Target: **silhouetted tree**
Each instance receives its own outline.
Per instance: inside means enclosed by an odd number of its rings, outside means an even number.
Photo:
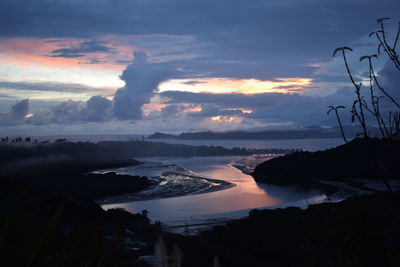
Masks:
[[[400,157],[399,149],[400,125],[400,105],[393,95],[384,88],[379,80],[379,76],[376,71],[373,60],[383,55],[387,57],[389,62],[391,62],[398,71],[400,71],[400,61],[397,50],[400,33],[400,22],[392,42],[389,41],[388,35],[384,22],[390,18],[381,18],[377,20],[379,26],[377,31],[370,33],[369,37],[375,37],[377,42],[378,50],[378,54],[368,55],[360,57],[360,61],[367,61],[368,65],[368,75],[367,82],[356,81],[355,77],[349,66],[346,52],[353,52],[352,48],[345,46],[337,48],[332,55],[335,56],[341,53],[345,66],[346,71],[355,90],[355,97],[351,109],[351,122],[358,122],[362,129],[362,137],[369,143],[370,133],[368,128],[367,117],[371,117],[376,121],[376,125],[379,129],[380,134],[382,138],[391,150],[391,162],[384,164],[376,159],[376,155],[372,152],[373,162],[381,168],[382,177],[389,191],[392,191],[389,181],[389,177],[394,175],[399,176],[398,172],[393,172],[398,167],[392,167],[397,165]],[[340,127],[344,141],[347,142],[343,129],[341,120],[337,110],[345,107],[343,106],[329,106],[328,114],[334,110]],[[385,104],[386,110],[389,110],[387,114],[382,114],[382,99],[388,99]],[[363,93],[361,88],[368,87],[367,98]],[[382,49],[385,53],[380,53]],[[388,168],[393,171],[388,171]]]
[[[347,137],[346,139],[342,124],[338,111],[338,109],[343,109],[346,107],[344,106],[328,106],[329,109],[327,113],[328,114],[332,111],[334,111],[336,115],[337,120],[339,125],[342,137],[346,143],[348,142]]]

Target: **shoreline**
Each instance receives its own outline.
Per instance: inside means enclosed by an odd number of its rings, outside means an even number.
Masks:
[[[273,210],[291,207],[299,207],[306,210],[308,207],[324,203],[334,203],[342,201],[353,196],[369,195],[376,191],[369,185],[377,181],[362,181],[363,184],[352,183],[352,181],[339,181],[319,180],[314,183],[300,184],[302,183],[292,184],[286,184],[280,186],[296,187],[298,191],[309,190],[306,188],[316,188],[320,190],[321,196],[316,195],[277,204],[263,206],[211,213],[207,213],[192,215],[188,216],[184,215],[165,217],[162,220],[155,210],[157,215],[153,218],[150,214],[150,219],[162,222],[166,231],[173,233],[182,233],[190,231],[189,235],[196,235],[200,232],[211,228],[217,225],[223,225],[234,220],[248,216],[251,211],[256,210]],[[232,187],[231,183],[223,180],[221,176],[216,179],[199,177],[199,175],[192,175],[191,178],[203,179],[209,182],[217,182],[220,186],[214,186],[206,190],[194,193],[187,193],[183,191],[179,191],[156,194],[143,197],[127,194],[95,201],[105,209],[111,208],[115,205],[121,204],[121,207],[127,207],[131,204],[123,204],[131,202],[136,204],[132,204],[135,208],[137,213],[141,210],[148,210],[151,215],[153,210],[150,208],[153,204],[152,199],[156,203],[165,199],[169,203],[176,200],[167,200],[171,198],[177,198],[193,195],[199,195],[228,189]],[[241,164],[226,163],[225,166],[239,171],[244,174],[249,175],[246,171],[248,166]],[[257,184],[264,184],[253,181]],[[146,205],[146,201],[151,201],[147,204]]]
[[[137,192],[133,192],[128,194],[124,194],[116,196],[107,197],[103,199],[95,200],[94,202],[100,205],[108,205],[140,201],[145,201],[152,200],[163,199],[193,195],[203,194],[220,191],[235,187],[236,184],[222,180],[210,178],[191,176],[191,178],[196,179],[200,179],[205,180],[213,184],[219,184],[210,187],[206,189],[200,191],[186,192],[182,191],[168,192],[156,193],[146,196],[138,196],[134,194],[136,194],[150,189],[150,188]],[[155,185],[156,187],[160,185]]]
[[[141,192],[145,192],[146,190],[150,190],[159,186],[158,184],[145,189],[138,192],[134,192],[130,193],[107,197],[100,199],[94,200],[94,202],[100,205],[109,205],[143,201],[156,200],[195,195],[203,194],[226,190],[233,187],[237,186],[236,184],[223,180],[198,176],[194,175],[190,175],[191,178],[196,179],[201,179],[206,181],[212,184],[219,184],[210,187],[206,189],[199,191],[188,192],[182,191],[157,192],[146,195],[140,195]],[[311,187],[325,188],[324,192],[329,199],[329,196],[336,194],[340,192],[342,187],[339,185],[329,184],[322,181],[317,181],[312,184],[307,185]],[[237,169],[244,174],[251,176],[253,178],[248,171],[249,170],[248,166],[241,165],[237,164],[226,164],[231,168]],[[109,170],[105,169],[93,171],[96,172],[114,172],[118,174],[123,174],[113,169]],[[303,184],[289,184],[286,186],[298,186],[296,187],[308,186]],[[135,175],[125,174],[133,177]],[[329,190],[325,189],[329,187]]]
[[[213,184],[218,184],[202,190],[189,192],[183,191],[155,192],[148,195],[140,195],[140,193],[158,187],[159,185],[153,185],[141,191],[107,197],[94,200],[94,202],[100,205],[109,205],[141,201],[157,200],[203,194],[226,190],[235,187],[236,184],[223,180],[193,175],[188,176],[193,179],[201,179]],[[304,184],[302,183],[279,184],[282,186],[309,187],[313,187],[321,189],[329,201],[339,201],[347,198],[353,195],[361,195],[370,194],[381,190],[369,186],[371,182],[379,182],[377,181],[363,181],[356,184],[354,181],[339,180],[335,181],[331,180],[318,180],[311,183]],[[243,174],[250,175],[248,166],[236,164],[227,164],[227,166],[237,169],[243,173]],[[135,175],[120,173],[114,170],[95,170],[94,173],[99,172],[113,172],[134,177]],[[269,183],[260,183],[264,185]]]
[[[233,187],[238,186],[234,183],[230,182],[224,180],[204,177],[196,175],[189,175],[187,176],[194,179],[198,179],[205,180],[212,184],[219,184],[210,187],[206,189],[199,191],[188,192],[182,191],[168,192],[154,193],[147,196],[141,196],[137,194],[155,187],[160,185],[155,185],[140,191],[131,193],[107,197],[100,199],[94,200],[94,202],[100,205],[108,205],[140,201],[144,201],[170,198],[187,196],[192,195],[196,195],[209,193],[226,190]],[[244,170],[247,169],[256,167],[237,164],[227,164],[229,167],[240,170],[243,174],[251,175]],[[134,174],[127,174],[119,172],[114,169],[100,169],[91,172],[93,173],[114,172],[118,174],[134,176]],[[147,162],[140,161],[143,157],[139,159],[140,164],[144,164]],[[244,158],[247,158],[251,156],[241,156]],[[207,156],[208,159],[214,156]],[[227,157],[233,157],[231,155]]]

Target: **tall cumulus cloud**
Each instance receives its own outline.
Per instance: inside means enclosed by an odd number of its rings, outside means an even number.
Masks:
[[[116,92],[113,100],[114,104],[113,109],[113,114],[115,118],[124,120],[128,119],[132,120],[137,119],[141,119],[143,115],[141,108],[144,104],[149,103],[151,98],[157,92],[159,84],[169,79],[182,76],[183,72],[179,70],[170,62],[149,62],[148,58],[145,52],[141,51],[134,51],[134,61],[122,72],[121,79],[125,82],[125,86]]]

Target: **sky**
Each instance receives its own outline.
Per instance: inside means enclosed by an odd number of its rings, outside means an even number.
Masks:
[[[368,68],[365,62],[357,61],[360,56],[378,53],[376,40],[367,36],[378,28],[376,18],[391,17],[385,22],[389,40],[399,21],[400,0],[392,0],[218,0],[0,0],[0,135],[103,134],[150,134],[157,131],[173,133],[210,130],[215,131],[281,129],[290,129],[314,125],[331,126],[336,124],[335,116],[327,115],[328,105],[351,105],[354,98],[354,90],[350,84],[341,58],[332,56],[333,51],[340,46],[351,46],[354,51],[348,55],[351,69],[358,81],[365,81]],[[394,88],[400,84],[400,80],[385,57],[381,55],[374,63],[385,87]],[[344,122],[350,116],[349,110],[343,110]]]

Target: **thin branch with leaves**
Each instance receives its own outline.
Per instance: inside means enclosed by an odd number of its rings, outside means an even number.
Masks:
[[[386,29],[385,22],[390,18],[381,18],[377,20],[378,24],[378,30],[374,32],[370,33],[369,37],[376,37],[378,49],[378,54],[368,55],[360,57],[360,62],[368,61],[368,83],[366,84],[360,81],[356,81],[354,73],[350,68],[346,53],[353,52],[353,49],[347,46],[343,46],[336,49],[333,54],[334,58],[340,52],[343,59],[346,71],[351,83],[355,89],[355,98],[351,107],[351,123],[358,122],[362,129],[362,137],[367,140],[367,146],[371,143],[368,141],[371,137],[368,124],[372,123],[371,117],[373,118],[379,131],[381,139],[383,139],[390,151],[391,165],[398,165],[400,158],[400,103],[380,82],[373,60],[382,55],[381,50],[383,49],[384,53],[387,57],[389,62],[392,62],[395,68],[400,71],[400,61],[397,50],[400,37],[400,23],[399,23],[392,43],[389,39],[389,34]],[[372,151],[372,156],[374,165],[378,166],[381,170],[383,180],[390,192],[392,191],[389,181],[390,176],[400,176],[400,173],[389,173],[387,169],[397,169],[392,166],[387,166],[377,159],[376,153]],[[334,110],[344,141],[347,142],[338,109],[346,108],[343,106],[329,106],[328,114]],[[362,91],[362,86],[367,86],[369,90],[367,98]],[[382,104],[385,99],[390,100],[385,102],[384,110]],[[381,112],[389,109],[386,115]]]

